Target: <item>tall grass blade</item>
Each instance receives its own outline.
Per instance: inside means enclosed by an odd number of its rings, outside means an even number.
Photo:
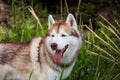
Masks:
[[[94,33],[94,36],[98,38],[100,40],[105,44],[107,45],[105,46],[108,46],[112,49],[117,53],[120,54],[118,50],[116,50],[113,46],[108,43],[103,39],[100,37],[92,30],[86,25],[85,25],[88,30],[92,32],[93,35]]]
[[[103,49],[96,45],[90,42],[85,40],[85,42],[91,45],[92,45],[97,49],[102,52],[106,54],[114,60],[118,61],[113,57],[115,56],[113,56]]]
[[[116,64],[118,64],[118,62],[117,62],[113,59],[111,59],[105,56],[101,55],[98,54],[98,53],[88,50],[87,49],[87,53],[94,56],[99,56],[104,59],[108,60],[115,63]]]
[[[120,41],[120,36],[118,36],[118,35],[110,26],[109,30],[113,33],[114,33],[114,34]]]
[[[31,80],[32,75],[34,71],[34,69],[33,69],[30,74],[29,76],[29,80]]]
[[[39,19],[35,13],[32,7],[29,7],[28,9],[37,21],[40,26],[42,33],[43,36],[44,32],[42,26],[42,25]]]
[[[93,27],[91,19],[89,21],[90,29],[93,30]],[[94,37],[93,33],[92,35],[91,33],[92,42],[94,43],[95,42]]]
[[[116,32],[114,31],[112,31],[114,30],[109,27],[105,25],[101,22],[98,22],[98,24],[99,24],[103,27],[105,28],[112,33],[120,40],[120,38]]]
[[[120,25],[118,21],[116,19],[115,22],[120,29]]]
[[[117,80],[120,79],[120,73],[118,73],[113,79],[113,80]]]
[[[95,79],[98,80],[99,76],[99,71],[100,59],[100,55],[98,55],[97,63],[96,68],[95,75]]]
[[[116,31],[119,35],[120,34],[118,30],[117,31],[116,27],[113,26],[115,25],[113,25],[105,18],[101,15],[99,16],[104,20],[111,26],[112,30]]]
[[[76,14],[75,18],[76,16],[76,21],[78,21],[78,17],[80,8],[81,0],[79,0],[77,8]]]
[[[64,0],[65,2],[66,7],[67,11],[68,15],[69,14],[69,10],[67,2],[67,0]]]
[[[120,48],[113,42],[115,41],[112,41],[112,38],[111,40],[109,36],[104,33],[106,32],[101,31],[101,32],[106,38],[108,40],[116,47],[119,52],[120,52]]]
[[[60,0],[60,9],[61,15],[61,19],[63,19],[63,12],[62,9],[63,11],[62,5],[63,7],[62,0]]]

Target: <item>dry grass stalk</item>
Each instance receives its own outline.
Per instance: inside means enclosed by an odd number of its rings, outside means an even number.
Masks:
[[[101,32],[106,38],[108,40],[117,48],[120,53],[120,50],[116,44],[115,45],[114,41],[112,41],[112,38],[111,40],[109,36],[104,33],[106,32],[101,31]]]
[[[89,24],[90,22],[89,26],[90,24],[90,29],[93,30],[93,27],[91,19],[89,19]],[[92,34],[90,34],[92,39],[93,44],[95,42],[94,37],[94,35]]]
[[[78,20],[79,11],[80,7],[81,0],[79,0],[76,13],[76,20]]]
[[[94,46],[94,47],[100,51],[105,53],[106,54],[114,60],[117,60],[115,58],[106,51],[98,46],[90,42],[85,40],[85,42],[89,44]]]
[[[116,25],[117,24],[117,26],[120,28],[120,25],[119,22],[117,20],[115,20]],[[120,29],[119,30],[120,30]]]
[[[37,21],[42,31],[42,35],[43,34],[43,30],[42,25],[39,19],[35,13],[32,7],[29,7],[28,9],[31,13],[33,16]]]
[[[98,22],[100,25],[112,33],[120,40],[120,38],[116,32],[109,26],[104,25],[102,22]]]
[[[105,18],[101,15],[100,16],[101,18],[109,24],[112,29],[112,31],[113,29],[115,33],[116,32],[120,34],[118,30],[117,31],[116,27],[113,26],[115,25],[113,25]]]
[[[63,11],[62,6],[62,0],[60,0],[60,7],[61,15],[61,19],[63,19],[62,12],[63,14],[62,9]]]
[[[67,11],[68,15],[69,14],[69,10],[68,5],[66,0],[64,0],[65,2],[66,7]]]
[[[116,61],[105,56],[99,54],[92,51],[89,51],[88,49],[87,53],[94,56],[99,56],[104,59],[106,59],[115,63],[116,64],[118,64]]]
[[[100,37],[92,30],[86,25],[84,26],[91,32],[93,32],[91,33],[95,35],[94,36],[98,38],[100,40],[107,46],[108,46],[112,49],[117,53],[120,54],[118,50],[116,50],[113,46],[108,43],[103,39]]]

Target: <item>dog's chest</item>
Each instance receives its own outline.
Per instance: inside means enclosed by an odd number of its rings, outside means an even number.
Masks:
[[[38,79],[39,80],[60,80],[60,78],[64,79],[68,77],[68,76],[71,72],[74,65],[74,62],[71,66],[65,69],[60,69],[60,71],[56,71],[50,67],[48,66],[45,67],[44,65],[44,68],[41,70],[40,75]],[[63,72],[63,73],[62,74],[62,72]]]
[[[54,70],[50,67],[49,66],[45,66],[41,68],[40,73],[38,77],[38,80],[59,80],[57,79],[59,76],[59,72],[58,72]]]

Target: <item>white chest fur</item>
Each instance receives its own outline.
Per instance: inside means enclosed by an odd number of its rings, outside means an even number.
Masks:
[[[68,77],[71,72],[75,62],[73,62],[73,64],[69,67],[65,69],[60,69],[60,72],[58,72],[54,70],[50,67],[48,66],[44,67],[40,73],[38,80],[60,80],[61,75],[63,80],[64,79]],[[63,70],[63,75],[62,73]]]

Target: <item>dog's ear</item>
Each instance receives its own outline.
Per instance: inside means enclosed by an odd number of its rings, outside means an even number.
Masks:
[[[77,25],[76,21],[74,17],[70,12],[66,19],[66,23],[67,23],[72,27],[76,29],[77,29]]]
[[[48,20],[48,29],[50,29],[50,28],[55,22],[52,16],[53,15],[49,15]]]

